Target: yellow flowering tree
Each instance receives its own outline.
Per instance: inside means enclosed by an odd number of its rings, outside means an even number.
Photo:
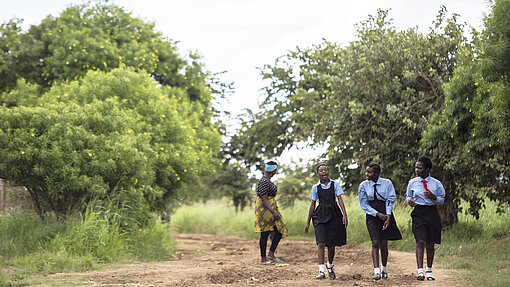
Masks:
[[[154,23],[147,23],[135,17],[121,7],[111,4],[106,1],[98,1],[80,5],[73,5],[63,11],[56,17],[48,16],[38,25],[32,25],[27,32],[21,31],[20,24],[22,20],[14,19],[0,26],[0,93],[15,88],[17,80],[24,78],[27,82],[37,84],[45,90],[56,83],[82,78],[90,70],[109,71],[123,65],[147,72],[162,85],[167,85],[184,88],[191,99],[207,104],[211,99],[209,93],[205,92],[206,86],[204,80],[207,75],[202,69],[198,56],[190,55],[190,61],[186,61],[179,55],[175,42],[156,31]]]

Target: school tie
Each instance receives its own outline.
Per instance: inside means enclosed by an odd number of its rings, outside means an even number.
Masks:
[[[426,182],[426,180],[424,179],[422,180],[421,180],[423,184],[426,191],[431,192],[428,188]]]
[[[374,184],[374,199],[377,200],[377,194],[376,185],[378,184]]]

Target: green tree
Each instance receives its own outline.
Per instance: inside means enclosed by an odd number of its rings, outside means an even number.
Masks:
[[[89,201],[112,199],[123,205],[130,205],[136,218],[148,218],[147,211],[164,209],[168,198],[176,194],[184,184],[198,180],[201,175],[208,174],[216,164],[211,160],[219,148],[220,136],[213,125],[204,123],[205,108],[189,99],[186,90],[169,86],[159,87],[146,73],[136,72],[131,68],[119,68],[108,73],[91,71],[81,80],[55,86],[40,98],[38,105],[31,107],[2,107],[0,111],[2,120],[0,124],[0,156],[5,159],[0,163],[0,177],[14,181],[27,187],[41,216],[45,211],[53,211],[64,216],[76,210],[83,210]]]
[[[422,141],[422,149],[432,155],[448,180],[448,187],[453,197],[467,200],[470,204],[469,213],[477,217],[485,199],[497,200],[501,205],[510,202],[509,188],[510,164],[510,31],[510,0],[497,0],[485,21],[485,27],[481,35],[475,34],[473,45],[467,47],[457,56],[462,62],[455,70],[452,80],[444,86],[446,96],[443,110],[434,115]]]
[[[299,141],[325,144],[329,148],[324,158],[328,159],[334,177],[340,176],[347,190],[353,192],[363,178],[363,167],[372,160],[381,163],[387,177],[391,178],[400,194],[404,193],[408,181],[413,175],[413,165],[419,154],[419,141],[432,112],[442,109],[444,99],[442,84],[450,79],[457,61],[453,56],[466,42],[463,32],[463,25],[458,24],[455,15],[448,19],[443,6],[428,34],[420,34],[415,27],[401,32],[393,27],[386,11],[378,11],[377,17],[372,17],[358,26],[358,39],[344,46],[326,41],[308,49],[299,49],[277,59],[275,64],[262,69],[263,77],[271,82],[267,88],[267,99],[262,105],[261,112],[246,121],[243,132],[244,151],[248,154],[247,158],[255,158],[268,153],[278,155],[286,148]]]
[[[279,166],[278,178],[276,181],[278,188],[278,202],[282,204],[282,206],[294,206],[295,200],[304,200],[309,199],[311,187],[317,182],[317,180],[314,167],[315,163],[311,163],[304,166],[301,165],[302,160],[299,160],[299,163],[294,162],[287,166]]]
[[[156,31],[154,23],[146,23],[127,12],[122,8],[103,0],[81,5],[74,5],[62,11],[58,17],[48,16],[38,25],[32,25],[28,31],[22,32],[20,26],[21,20],[15,19],[0,25],[0,93],[14,88],[18,79],[24,78],[27,82],[36,84],[45,89],[57,83],[82,78],[90,70],[110,71],[122,65],[130,66],[148,73],[161,84],[186,89],[190,99],[199,101],[205,104],[211,102],[210,93],[204,79],[209,75],[203,71],[198,55],[190,55],[190,64],[180,57],[174,41],[166,38],[160,33]]]

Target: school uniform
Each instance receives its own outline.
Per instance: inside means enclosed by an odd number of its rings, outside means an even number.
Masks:
[[[445,192],[442,182],[430,176],[426,178],[416,177],[409,181],[406,194],[406,201],[413,199],[415,200],[416,204],[411,214],[412,220],[412,229],[416,242],[422,240],[431,243],[441,244],[441,222],[436,205],[444,204]],[[436,200],[425,198],[424,193],[426,190],[430,191],[437,197]]]
[[[401,233],[397,226],[395,219],[392,212],[393,206],[396,199],[396,194],[392,183],[390,180],[379,177],[377,182],[370,180],[366,180],[360,183],[358,190],[358,196],[361,209],[366,213],[366,224],[371,240],[398,240],[402,239]],[[388,215],[390,215],[390,223],[387,229],[383,230],[384,221],[381,220],[376,216],[378,212]]]
[[[346,229],[343,223],[343,215],[336,201],[337,196],[344,194],[343,190],[337,182],[330,180],[327,185],[323,185],[320,181],[312,187],[310,197],[319,204],[312,213],[312,217],[317,245],[324,242],[327,247],[338,246],[346,245]]]

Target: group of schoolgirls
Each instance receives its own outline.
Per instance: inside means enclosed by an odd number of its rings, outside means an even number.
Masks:
[[[411,214],[412,222],[412,231],[416,240],[417,280],[435,280],[432,271],[432,266],[435,252],[434,245],[441,243],[441,222],[436,206],[444,202],[445,191],[441,182],[429,175],[433,163],[427,156],[422,156],[415,162],[415,172],[417,176],[409,181],[406,193],[406,202],[414,208]],[[326,270],[330,279],[336,279],[333,262],[335,254],[335,247],[346,245],[346,229],[348,225],[347,213],[342,198],[343,191],[339,183],[329,179],[329,169],[326,164],[322,163],[317,166],[316,170],[319,181],[311,189],[311,203],[304,232],[308,234],[311,219],[312,220],[318,249],[318,257],[319,273],[315,279],[326,279]],[[372,259],[374,267],[373,280],[388,280],[388,240],[400,240],[402,237],[395,220],[392,211],[396,196],[395,190],[391,181],[380,177],[381,169],[378,163],[370,163],[365,170],[366,180],[360,183],[358,190],[359,203],[361,208],[366,214],[366,224],[372,243]],[[256,227],[256,231],[261,232],[261,238],[260,242],[262,261],[266,264],[281,261],[274,256],[274,252],[283,233],[287,234],[287,229],[276,206],[274,198],[270,204],[266,195],[257,205],[260,211],[256,211],[256,215],[264,212],[264,206],[268,206],[270,210],[266,217],[271,217],[265,230]],[[265,257],[267,236],[270,230],[278,235],[273,239],[269,259]],[[423,264],[425,248],[427,256],[427,266],[424,273]],[[269,179],[276,171],[276,162],[270,162],[272,173]],[[273,191],[271,198],[276,195],[276,185],[272,184]],[[325,250],[327,246],[327,261],[325,265]],[[259,189],[268,182],[259,183]],[[259,220],[263,215],[258,215]]]

